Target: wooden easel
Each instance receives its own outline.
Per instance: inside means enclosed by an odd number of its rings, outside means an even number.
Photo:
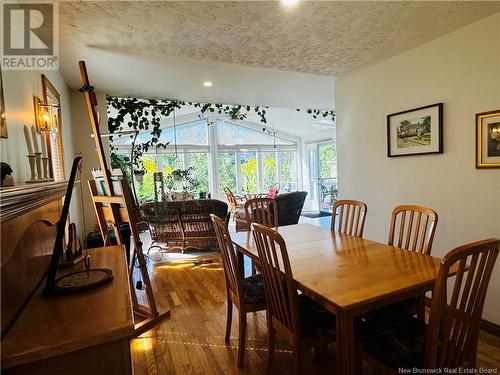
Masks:
[[[99,195],[96,183],[93,179],[88,182],[102,238],[105,246],[110,244],[108,236],[108,222],[111,223],[118,244],[123,244],[124,242],[119,229],[122,224],[129,223],[134,249],[129,269],[129,277],[134,313],[144,320],[135,325],[135,335],[139,335],[151,328],[164,318],[170,316],[170,310],[160,314],[158,311],[147,268],[138,231],[132,200],[127,182],[123,179],[119,180],[121,189],[121,195],[116,195],[112,184],[111,175],[105,156],[99,128],[99,117],[96,109],[97,103],[94,88],[90,85],[84,61],[79,61],[82,84],[80,91],[84,93],[97,152],[104,183],[105,195]],[[147,306],[139,303],[133,280],[133,272],[137,261],[141,273],[142,281],[146,288]]]

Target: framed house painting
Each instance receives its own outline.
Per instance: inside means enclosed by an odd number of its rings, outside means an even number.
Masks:
[[[476,168],[500,168],[500,110],[485,112],[476,114]]]
[[[443,153],[443,140],[442,136],[443,130],[443,102],[387,115],[387,147],[388,157]]]

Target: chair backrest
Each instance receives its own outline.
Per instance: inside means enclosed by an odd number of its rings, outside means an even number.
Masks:
[[[277,227],[279,222],[278,219],[278,214],[276,202],[275,200],[267,198],[255,198],[249,200],[245,202],[244,208],[248,226],[253,223],[261,224],[270,227]]]
[[[430,255],[438,218],[437,214],[434,210],[422,206],[412,205],[402,205],[394,208],[392,212],[388,243],[391,246],[395,246],[404,249]]]
[[[264,282],[268,312],[268,319],[270,319],[273,326],[283,338],[290,342],[300,336],[299,313],[298,308],[297,293],[288,256],[286,245],[280,234],[276,231],[263,225],[257,224],[252,224],[253,234],[258,252],[262,274],[264,278]]]
[[[350,235],[361,238],[363,235],[365,221],[367,210],[367,205],[361,201],[353,200],[339,200],[332,206],[332,215],[331,230],[336,232]]]
[[[235,206],[237,205],[237,201],[234,195],[231,190],[228,187],[224,187],[223,189],[226,195],[228,201],[230,205]]]
[[[278,213],[278,219],[279,226],[283,226],[297,224],[299,220],[304,204],[306,197],[308,193],[304,191],[296,191],[294,192],[289,192],[278,195],[275,200],[277,205]]]
[[[499,252],[500,240],[496,239],[489,239],[461,246],[452,250],[442,259],[433,295],[426,341],[425,364],[427,368],[455,368],[459,366],[475,367],[477,349],[479,326],[487,290],[494,265]],[[453,287],[449,288],[449,277],[456,273]]]
[[[226,283],[226,287],[233,300],[235,299],[239,300],[241,293],[241,278],[240,269],[238,265],[237,255],[227,227],[224,221],[218,216],[211,214],[210,216],[216,233],[222,260]]]

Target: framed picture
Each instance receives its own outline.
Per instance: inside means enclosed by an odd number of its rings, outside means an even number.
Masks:
[[[3,83],[2,72],[0,68],[0,138],[8,138],[8,134],[7,127],[5,109],[5,102],[3,88]]]
[[[476,114],[476,168],[500,168],[500,110],[485,112]]]
[[[443,128],[443,102],[387,115],[387,145],[388,157],[441,153],[443,152],[443,140],[442,136]]]

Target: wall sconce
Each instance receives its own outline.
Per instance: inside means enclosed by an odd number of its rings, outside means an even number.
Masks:
[[[35,115],[35,119],[36,127],[38,132],[47,131],[57,132],[57,107],[56,107],[42,103],[44,102],[39,98],[35,96],[33,98],[34,103]]]

